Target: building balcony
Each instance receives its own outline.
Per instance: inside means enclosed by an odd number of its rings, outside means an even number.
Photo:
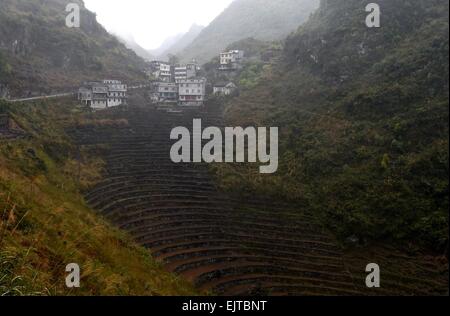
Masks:
[[[109,92],[126,92],[128,91],[127,88],[111,88],[110,87]]]

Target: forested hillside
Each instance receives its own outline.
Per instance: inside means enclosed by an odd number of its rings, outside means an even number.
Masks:
[[[259,175],[257,166],[241,165],[219,165],[214,167],[220,183],[227,189],[250,194],[256,192],[294,201],[316,211],[334,232],[344,240],[358,241],[361,245],[371,241],[393,241],[426,246],[443,252],[448,244],[448,175],[449,171],[448,138],[448,87],[449,27],[448,23],[449,3],[443,0],[378,0],[382,13],[381,28],[367,28],[365,6],[370,1],[350,0],[321,1],[321,7],[308,22],[286,40],[281,61],[265,69],[256,86],[230,101],[227,108],[227,126],[252,125],[280,127],[280,167],[276,175]]]
[[[189,61],[195,58],[201,63],[207,62],[216,55],[217,55],[229,45],[240,40],[251,37],[261,40],[278,40],[283,38],[293,31],[308,18],[311,13],[318,7],[318,0],[236,0],[220,15],[207,27],[203,30],[195,40],[185,49],[180,53],[180,57],[185,61]]]
[[[2,0],[0,4],[0,56],[0,85],[8,86],[13,96],[25,96],[44,93],[59,92],[78,85],[80,81],[98,79],[105,77],[116,77],[125,80],[136,80],[142,78],[143,60],[112,36],[97,22],[94,14],[85,9],[82,1],[56,0],[37,1],[19,0]],[[69,2],[78,3],[81,8],[81,28],[66,28],[66,6]]]

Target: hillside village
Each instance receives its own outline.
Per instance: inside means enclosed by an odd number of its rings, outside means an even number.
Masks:
[[[203,106],[209,93],[218,96],[228,96],[237,90],[237,85],[230,81],[222,81],[209,84],[201,68],[194,59],[191,63],[183,64],[173,64],[169,62],[155,60],[148,63],[146,73],[150,82],[150,91],[149,95],[152,104],[157,105],[173,105],[183,107],[196,107]],[[128,89],[127,85],[118,80],[112,80],[111,79],[95,82],[85,82],[79,89],[77,95],[78,100],[83,104],[95,110],[99,110],[122,105],[127,105],[127,97]],[[241,50],[231,50],[220,53],[218,66],[216,71],[230,73],[242,69],[245,53]]]

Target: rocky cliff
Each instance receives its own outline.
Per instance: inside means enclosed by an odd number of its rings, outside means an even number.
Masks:
[[[142,70],[144,66],[144,61],[107,32],[96,20],[96,15],[85,8],[83,1],[53,0],[29,1],[25,0],[2,0],[0,7],[0,84],[9,86],[12,96],[24,96],[63,91],[77,86],[82,80],[92,80],[110,77],[131,81],[143,78]],[[78,4],[80,8],[80,28],[70,28],[66,26],[66,7],[69,2]]]

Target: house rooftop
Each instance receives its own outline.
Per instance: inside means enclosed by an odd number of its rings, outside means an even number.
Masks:
[[[236,85],[233,82],[229,81],[230,82],[223,81],[221,82],[217,82],[219,83],[214,84],[214,87],[225,87],[229,85]]]
[[[215,84],[214,83],[214,87],[226,87],[224,86],[228,85],[229,82],[219,82]]]

